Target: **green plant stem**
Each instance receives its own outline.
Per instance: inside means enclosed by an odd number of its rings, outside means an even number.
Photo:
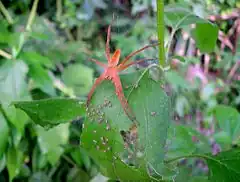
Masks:
[[[7,59],[12,59],[12,55],[0,49],[0,55],[6,58]]]
[[[164,4],[163,0],[157,0],[157,29],[158,33],[159,47],[159,64],[161,67],[165,67],[166,61],[165,63],[165,58],[164,41]]]
[[[7,20],[9,24],[13,24],[13,20],[7,9],[6,9],[1,1],[0,2],[0,9],[3,15],[4,15]]]
[[[62,14],[62,0],[56,0],[56,9],[57,9],[56,13],[56,17],[57,21],[60,21]]]
[[[76,167],[76,165],[74,161],[66,155],[62,155],[63,160],[64,159],[70,164],[75,167]]]
[[[34,0],[33,6],[31,10],[31,13],[30,13],[26,27],[26,30],[29,31],[31,30],[31,27],[36,14],[37,7],[39,0]]]

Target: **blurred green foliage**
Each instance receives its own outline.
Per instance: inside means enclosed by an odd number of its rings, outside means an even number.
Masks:
[[[182,182],[189,181],[239,181],[239,122],[240,96],[239,71],[235,70],[236,79],[229,73],[238,65],[240,52],[239,39],[236,45],[236,52],[233,53],[227,49],[222,50],[218,39],[218,26],[222,32],[227,32],[233,24],[232,20],[215,23],[207,21],[208,15],[220,15],[240,6],[237,1],[205,1],[171,0],[165,1],[166,47],[166,56],[172,69],[163,73],[156,66],[146,69],[152,62],[131,67],[121,75],[125,94],[140,123],[138,130],[137,143],[132,134],[134,127],[131,121],[126,117],[114,93],[113,85],[105,81],[93,96],[91,110],[86,111],[84,102],[94,80],[103,70],[90,62],[88,58],[96,58],[106,63],[104,50],[106,38],[106,27],[111,23],[113,14],[115,15],[112,34],[111,49],[121,48],[123,57],[143,46],[157,41],[156,10],[156,0],[131,1],[123,0],[42,0],[38,3],[36,16],[33,20],[30,31],[25,31],[33,4],[32,0],[1,0],[0,29],[0,130],[1,134],[0,147],[0,181],[69,181],[95,181],[120,180],[142,180],[153,181],[157,180]],[[185,56],[176,54],[172,47],[173,42],[182,39],[181,31],[188,32],[190,37],[194,39],[201,53],[209,53],[210,61],[207,74],[202,68],[205,64],[199,55]],[[150,49],[135,57],[132,61],[143,58],[156,58],[158,54],[156,49]],[[113,107],[98,108],[106,101],[106,95]],[[173,57],[181,61],[176,69],[172,64]],[[196,23],[196,28],[190,29],[192,23]],[[105,120],[100,124],[95,121]],[[216,156],[219,151],[225,151]]]

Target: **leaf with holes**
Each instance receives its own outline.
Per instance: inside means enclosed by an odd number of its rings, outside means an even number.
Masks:
[[[133,110],[139,123],[138,130],[139,144],[140,144],[139,148],[143,152],[145,159],[149,165],[155,172],[160,173],[163,166],[164,152],[165,143],[167,138],[167,133],[170,121],[171,120],[170,115],[171,110],[170,107],[170,100],[163,89],[161,88],[160,83],[153,80],[150,75],[150,71],[146,71],[144,75],[142,75],[130,95],[129,100],[130,106]]]
[[[111,127],[115,129],[115,132],[121,132],[122,136],[126,145],[133,147],[133,149],[128,148],[130,151],[126,153],[132,152],[132,156],[138,155],[138,149],[140,150],[140,154],[145,154],[140,157],[141,159],[134,157],[137,159],[130,161],[136,164],[140,162],[139,166],[145,166],[146,162],[155,170],[159,172],[162,166],[164,154],[164,147],[167,136],[167,131],[170,119],[170,102],[168,97],[161,87],[159,83],[150,78],[148,70],[139,81],[139,72],[122,76],[121,79],[126,97],[130,92],[129,103],[130,107],[132,108],[140,125],[136,125],[134,126],[132,121],[128,119],[124,112],[114,91],[114,86],[108,81],[103,82],[96,90],[91,101],[92,105],[97,108],[95,112],[99,113],[103,112],[108,120],[112,121]],[[133,87],[137,85],[137,89]],[[137,146],[139,141],[140,146]],[[139,140],[137,143],[137,136]],[[130,136],[131,140],[128,140]]]
[[[124,143],[122,138],[119,132],[118,133],[118,128],[114,128],[111,121],[106,119],[103,113],[99,110],[92,107],[88,113],[90,119],[86,119],[83,126],[83,131],[81,137],[81,146],[88,151],[89,154],[95,161],[100,167],[101,172],[105,175],[112,179],[119,180],[146,180],[150,179],[146,172],[147,171],[141,171],[129,166],[121,160],[121,156],[124,151]]]
[[[83,103],[76,99],[59,98],[55,98],[53,99],[45,99],[36,101],[14,102],[15,107],[21,109],[26,112],[29,116],[35,123],[47,128],[55,126],[62,123],[66,123],[70,121],[78,118],[84,115],[85,113],[85,108]]]
[[[99,105],[103,105],[100,110],[105,114],[108,119],[114,121],[112,124],[113,126],[114,127],[119,129],[119,131],[124,130],[124,131],[128,130],[131,126],[132,125],[132,121],[126,116],[120,103],[115,93],[115,89],[114,84],[107,80],[102,82],[96,89],[93,95],[91,101],[91,103],[94,107],[98,107]],[[128,94],[134,84],[139,77],[140,75],[139,71],[134,73],[127,74],[121,76],[121,80],[123,87],[125,98]]]

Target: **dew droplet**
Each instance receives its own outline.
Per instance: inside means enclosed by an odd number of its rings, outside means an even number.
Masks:
[[[83,130],[85,126],[83,122],[82,127]]]
[[[98,131],[94,130],[93,133],[96,133]]]
[[[97,141],[95,140],[92,141],[96,144],[97,144]]]

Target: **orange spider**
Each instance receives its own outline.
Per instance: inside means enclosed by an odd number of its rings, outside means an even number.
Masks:
[[[125,112],[130,119],[134,121],[136,120],[135,116],[131,110],[128,105],[128,103],[124,95],[122,85],[118,73],[126,69],[133,64],[148,60],[156,60],[154,59],[144,59],[133,62],[127,64],[127,61],[134,56],[140,52],[150,47],[156,46],[157,44],[148,45],[138,50],[133,52],[130,54],[118,65],[120,57],[121,51],[120,49],[117,49],[114,53],[112,57],[110,55],[110,50],[109,45],[111,29],[111,25],[109,25],[107,33],[107,39],[106,43],[105,52],[108,63],[107,65],[95,59],[89,59],[104,68],[104,72],[97,78],[88,95],[87,103],[87,107],[88,106],[92,96],[97,86],[101,84],[103,80],[111,80],[115,87],[115,91]]]

